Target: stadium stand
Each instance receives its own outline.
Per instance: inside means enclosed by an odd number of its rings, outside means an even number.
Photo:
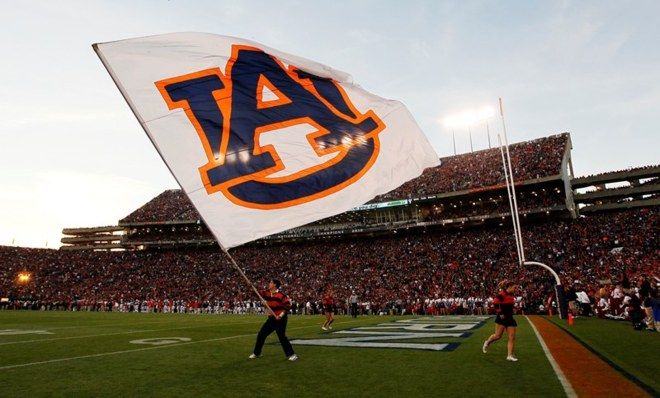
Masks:
[[[442,158],[440,166],[428,169],[419,177],[386,194],[375,198],[372,202],[387,200],[417,197],[434,194],[480,189],[503,185],[505,178],[502,167],[501,155],[499,149],[489,149],[471,153]],[[561,174],[562,162],[567,152],[570,148],[570,137],[569,133],[565,133],[539,139],[511,145],[510,150],[513,173],[517,182],[535,180],[554,177],[558,178]]]
[[[200,218],[197,212],[186,196],[182,191],[178,190],[167,190],[162,193],[152,200],[132,213],[124,219],[120,220],[119,224],[128,224],[169,221],[196,220]]]
[[[356,239],[329,239],[297,244],[266,242],[234,249],[233,254],[251,279],[261,284],[275,273],[282,278],[290,295],[297,303],[316,302],[327,282],[333,284],[339,298],[347,298],[354,289],[373,311],[403,307],[409,311],[443,303],[485,302],[500,279],[506,278],[521,281],[523,305],[528,312],[533,312],[546,302],[550,291],[550,279],[536,268],[521,268],[516,264],[512,238],[507,227],[470,228],[444,231],[401,231],[390,236]],[[39,305],[63,306],[111,303],[159,301],[193,302],[233,309],[253,300],[240,278],[219,251],[208,248],[149,251],[71,251],[1,247],[0,262],[8,265],[0,271],[1,291],[12,291],[12,297]],[[624,275],[632,281],[657,273],[660,254],[655,241],[654,228],[658,228],[658,210],[646,208],[565,220],[540,222],[525,225],[524,236],[529,257],[541,260],[555,268],[564,280],[583,284],[594,301],[600,288],[620,280]],[[33,278],[29,285],[17,286],[14,282],[15,275],[24,270],[32,272]]]
[[[371,203],[410,198],[418,198],[427,195],[475,189],[486,189],[504,185],[504,176],[501,166],[501,155],[498,149],[490,149],[472,153],[443,158],[440,166],[426,170],[421,176],[406,183],[389,193],[375,198]],[[561,174],[562,162],[570,144],[570,134],[564,133],[553,136],[511,145],[512,165],[517,181],[526,181],[551,177],[559,178]],[[167,190],[120,221],[119,225],[133,225],[143,223],[173,221],[195,221],[201,218],[187,198],[180,190]]]
[[[276,273],[295,302],[296,312],[317,312],[321,290],[328,282],[334,285],[338,298],[347,298],[353,290],[359,294],[364,312],[469,313],[488,313],[489,297],[499,280],[507,278],[519,281],[523,287],[518,306],[529,312],[548,310],[551,279],[538,269],[518,267],[509,217],[509,207],[500,167],[501,155],[498,148],[442,159],[442,164],[395,190],[349,212],[265,238],[231,251],[250,278],[260,285]],[[231,267],[190,202],[180,190],[167,190],[120,221],[118,226],[65,229],[62,250],[53,250],[0,247],[0,297],[5,291],[12,306],[42,308],[231,312],[255,311],[260,308]],[[566,133],[512,145],[514,172],[528,258],[544,262],[554,268],[568,287],[585,289],[593,304],[592,310],[603,316],[619,317],[628,315],[619,285],[659,276],[660,253],[657,248],[659,165],[573,179],[570,135]],[[33,278],[28,284],[16,284],[17,273],[31,271]]]
[[[349,212],[268,237],[263,239],[286,241],[320,236],[369,233],[377,234],[397,228],[437,225],[479,225],[485,223],[499,223],[502,217],[508,214],[508,202],[501,169],[501,155],[499,149],[491,149],[442,159],[442,164],[395,190]],[[63,232],[66,236],[62,241],[64,250],[113,249],[141,249],[153,247],[170,247],[215,245],[215,241],[204,225],[192,204],[180,190],[167,190],[119,221],[118,230],[108,233],[107,228],[99,230],[97,242],[89,228],[67,228]],[[522,211],[531,217],[551,213],[559,217],[576,217],[570,186],[572,171],[570,152],[571,147],[570,134],[564,133],[512,145],[512,157]]]

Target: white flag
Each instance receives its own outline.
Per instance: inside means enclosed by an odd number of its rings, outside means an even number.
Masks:
[[[400,102],[381,98],[364,90],[354,83],[350,75],[315,62],[242,39],[203,33],[174,33],[98,44],[93,46],[157,150],[220,244],[227,248],[347,211],[420,175],[425,168],[439,165],[439,159],[407,109]]]

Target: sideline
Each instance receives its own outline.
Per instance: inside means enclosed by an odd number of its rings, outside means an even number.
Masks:
[[[532,328],[545,354],[562,386],[567,397],[571,398],[578,397],[574,390],[572,386],[553,357],[544,341],[533,322],[525,314],[525,317]]]
[[[573,387],[575,392],[579,396],[613,396],[630,398],[635,397],[650,397],[648,393],[580,344],[569,334],[559,326],[541,316],[532,316],[528,319],[535,325],[555,360]]]
[[[598,357],[603,361],[619,372],[624,376],[644,390],[652,396],[657,396],[658,392],[635,376],[593,348],[569,329],[560,325],[559,327],[572,337],[579,343],[592,353]]]

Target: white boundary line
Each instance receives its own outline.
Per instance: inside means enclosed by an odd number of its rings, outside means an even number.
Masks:
[[[525,314],[525,317],[532,328],[547,358],[556,374],[556,375],[562,386],[567,397],[572,398],[577,397],[577,395],[569,381],[565,376],[563,372],[559,366],[550,352],[542,337],[533,323]]]
[[[73,357],[61,358],[43,361],[11,365],[4,366],[0,367],[0,371],[3,370],[12,369],[36,365],[68,361],[80,359],[99,357],[151,350],[172,347],[176,347],[193,344],[233,339],[251,336],[255,336],[255,333],[218,338],[194,341],[177,344],[163,345],[159,346],[126,350],[109,352]],[[319,327],[317,323],[310,325],[289,329],[292,330],[303,329],[313,327]],[[355,321],[341,322],[342,326],[344,324],[359,322],[357,320]]]

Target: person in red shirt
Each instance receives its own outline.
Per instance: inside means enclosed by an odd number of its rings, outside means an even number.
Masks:
[[[496,317],[495,321],[496,325],[495,333],[493,334],[484,342],[482,350],[486,354],[489,345],[500,339],[506,330],[508,337],[507,352],[508,352],[506,360],[515,362],[519,360],[514,355],[515,338],[517,323],[513,317],[515,299],[514,295],[517,285],[516,283],[505,280],[499,283],[499,291],[493,301],[496,312]]]
[[[332,324],[334,320],[333,314],[334,310],[334,293],[332,287],[328,286],[326,290],[325,294],[322,299],[322,303],[326,319],[322,327],[323,331],[324,330],[332,329],[331,323]]]
[[[281,285],[280,281],[274,279],[269,282],[268,290],[261,293],[262,297],[265,299],[270,309],[267,310],[269,314],[267,319],[258,334],[254,350],[248,359],[255,359],[261,356],[263,346],[267,337],[275,330],[285,354],[289,361],[295,361],[299,358],[295,353],[286,335],[286,329],[288,318],[287,314],[291,306],[289,298],[283,293],[279,291]]]

